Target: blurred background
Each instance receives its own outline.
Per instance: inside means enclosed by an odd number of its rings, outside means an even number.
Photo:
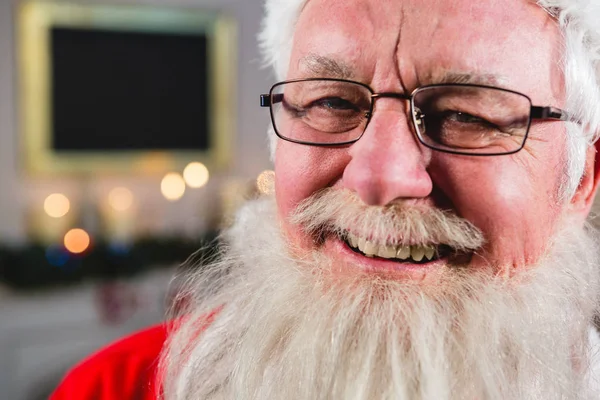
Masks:
[[[71,365],[115,338],[162,320],[177,285],[170,282],[177,268],[198,249],[195,258],[206,256],[214,248],[216,235],[242,200],[266,189],[260,184],[270,173],[267,138],[268,111],[259,107],[258,95],[267,91],[274,78],[261,67],[256,41],[262,9],[261,0],[156,0],[32,1],[0,0],[0,400],[45,399]]]

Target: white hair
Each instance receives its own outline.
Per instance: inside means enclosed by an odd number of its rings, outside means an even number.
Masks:
[[[510,278],[494,269],[473,270],[456,265],[441,269],[433,284],[395,279],[338,265],[317,250],[301,257],[291,256],[291,249],[280,229],[273,198],[246,203],[232,228],[225,232],[226,250],[221,259],[192,273],[180,295],[186,304],[162,354],[160,377],[165,400],[338,399],[366,400],[371,399],[452,400],[467,399],[512,400],[520,399],[567,400],[589,400],[598,397],[591,392],[589,324],[598,307],[597,235],[567,221],[537,265],[515,269]],[[414,215],[412,226],[392,219],[386,207],[371,207],[342,201],[349,208],[362,211],[353,214],[333,205],[347,196],[336,189],[313,197],[294,215],[307,226],[327,225],[361,216],[364,228],[376,232],[371,223],[391,224],[400,223],[431,238],[450,235],[467,247],[476,243],[477,234],[457,219],[438,214],[445,222],[436,224]],[[339,274],[339,270],[353,270],[351,274]]]
[[[568,138],[566,159],[568,163],[561,193],[564,199],[571,198],[578,186],[584,172],[586,150],[598,137],[600,133],[600,0],[537,0],[538,4],[549,12],[556,20],[564,38],[563,57],[560,61],[565,80],[566,104],[565,108],[579,120],[582,124],[566,123]],[[273,68],[278,80],[283,80],[287,73],[296,22],[308,0],[265,0],[265,16],[259,36],[259,41],[265,65]],[[271,127],[270,132],[271,155],[273,159],[276,137]]]

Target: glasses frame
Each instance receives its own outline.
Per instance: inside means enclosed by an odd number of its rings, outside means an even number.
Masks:
[[[565,121],[581,123],[568,112],[552,106],[543,106],[533,105],[530,97],[522,93],[513,90],[487,85],[471,84],[449,83],[426,85],[415,89],[409,94],[398,92],[376,92],[369,86],[363,83],[345,79],[331,78],[302,78],[277,82],[270,88],[269,93],[260,95],[260,107],[269,107],[272,125],[276,135],[285,141],[306,145],[321,147],[337,147],[350,145],[362,138],[374,113],[375,100],[382,98],[394,98],[409,101],[412,126],[413,132],[422,145],[433,150],[453,154],[475,156],[490,156],[509,155],[519,152],[525,145],[530,129],[533,120],[546,120]],[[524,98],[530,103],[530,111],[524,138],[519,148],[508,152],[475,153],[436,147],[426,142],[417,126],[414,98],[420,91],[440,87],[466,87],[492,89],[515,94]],[[274,94],[275,89],[286,84],[300,82],[309,82],[312,81],[346,82],[360,86],[368,90],[371,95],[370,108],[366,116],[367,120],[362,133],[354,140],[336,143],[318,143],[292,139],[281,134],[276,126],[273,105],[283,100],[283,94]]]

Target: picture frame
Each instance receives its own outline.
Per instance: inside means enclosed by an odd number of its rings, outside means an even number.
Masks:
[[[237,28],[235,22],[223,13],[201,9],[165,6],[141,5],[106,5],[86,3],[71,3],[59,1],[27,1],[19,4],[17,23],[19,83],[18,89],[19,125],[22,164],[27,174],[49,176],[104,174],[161,174],[168,171],[181,169],[191,161],[200,161],[213,171],[227,168],[230,163],[232,143],[236,126],[236,82]],[[202,35],[206,37],[207,97],[206,112],[210,117],[208,121],[208,136],[210,144],[207,149],[142,149],[111,151],[87,149],[83,151],[61,151],[53,147],[53,92],[50,32],[53,27],[108,31],[121,31],[141,33],[182,34]]]

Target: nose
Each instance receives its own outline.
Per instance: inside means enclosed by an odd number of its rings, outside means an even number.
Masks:
[[[346,188],[355,192],[367,205],[385,205],[397,199],[415,199],[427,197],[431,193],[433,185],[431,177],[427,170],[431,157],[431,150],[420,145],[412,130],[411,123],[403,109],[399,107],[397,100],[389,99],[381,99],[378,104],[384,107],[375,112],[361,139],[354,143],[349,150],[351,158],[343,172],[343,183]],[[390,107],[386,107],[385,103],[390,103]]]

